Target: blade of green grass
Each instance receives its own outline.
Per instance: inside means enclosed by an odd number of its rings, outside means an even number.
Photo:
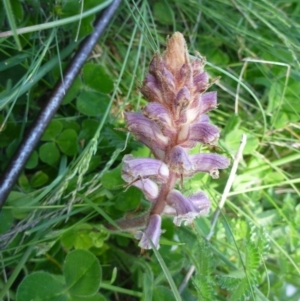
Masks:
[[[70,17],[50,22],[45,22],[45,23],[32,26],[24,27],[25,28],[16,29],[16,35],[32,32],[39,31],[55,27],[57,27],[74,22],[99,12],[108,6],[112,3],[112,0],[108,0],[94,7],[93,8],[75,16]],[[8,32],[4,32],[0,33],[0,38],[7,37],[13,35],[13,31],[6,31]],[[5,0],[8,1],[10,0]]]
[[[149,242],[158,261],[161,267],[170,286],[176,301],[182,301],[181,297],[178,291],[174,281],[171,274],[164,261],[162,257],[156,248],[152,241],[146,233],[144,232],[145,236],[146,235]]]
[[[3,2],[6,13],[7,18],[12,31],[12,34],[15,40],[18,50],[20,51],[22,50],[22,46],[21,45],[20,40],[17,33],[17,28],[15,20],[13,11],[11,5],[10,0],[3,0]]]

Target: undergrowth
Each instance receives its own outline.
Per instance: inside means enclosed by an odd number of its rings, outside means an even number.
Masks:
[[[299,29],[300,2],[296,1],[229,1],[165,1],[124,1],[69,91],[9,196],[0,216],[1,273],[0,284],[0,300],[139,300],[292,300],[299,300],[300,262],[299,147],[300,129],[299,90]],[[165,38],[178,30],[185,36],[191,56],[205,55],[207,62],[206,69],[212,78],[220,77],[213,86],[218,92],[218,109],[212,112],[211,119],[221,130],[221,138],[216,149],[234,160],[243,134],[248,138],[232,188],[228,195],[212,237],[207,239],[211,227],[212,213],[217,207],[230,172],[222,170],[219,181],[212,180],[206,175],[197,175],[184,183],[184,191],[189,192],[203,189],[213,202],[213,211],[206,217],[197,219],[192,227],[175,227],[168,218],[164,218],[162,228],[168,230],[161,236],[161,249],[141,254],[133,234],[107,230],[104,226],[120,218],[142,214],[148,206],[141,193],[134,186],[127,190],[121,177],[121,159],[126,154],[148,157],[150,151],[137,142],[125,131],[123,112],[140,110],[146,103],[138,91],[154,52],[165,49]],[[55,2],[4,0],[0,11],[0,129],[0,167],[3,172],[28,126],[32,123],[77,49],[80,41],[91,33],[94,18],[109,2],[68,0]],[[191,277],[185,278],[191,266],[196,270]],[[188,281],[181,292],[177,289],[185,279]],[[197,146],[193,152],[198,153],[202,146]]]

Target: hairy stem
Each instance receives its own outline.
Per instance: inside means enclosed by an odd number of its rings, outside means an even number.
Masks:
[[[170,171],[169,179],[168,179],[167,183],[163,184],[161,187],[160,192],[154,205],[152,209],[150,214],[161,214],[163,211],[165,207],[165,201],[168,194],[174,187],[176,182],[176,176],[175,172]]]

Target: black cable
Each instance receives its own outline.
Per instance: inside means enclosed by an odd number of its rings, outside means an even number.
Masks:
[[[55,113],[59,107],[65,95],[65,93],[71,86],[74,80],[91,52],[105,29],[114,15],[122,0],[115,0],[96,20],[93,33],[84,40],[75,55],[72,59],[69,66],[66,70],[64,76],[64,81],[59,81],[56,85],[51,95],[43,108],[23,139],[17,150],[0,178],[0,210],[5,203],[7,197],[18,178],[26,163],[39,141],[41,136],[52,119]]]

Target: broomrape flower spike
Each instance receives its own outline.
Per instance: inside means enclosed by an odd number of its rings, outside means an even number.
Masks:
[[[133,185],[141,190],[152,205],[144,232],[138,232],[136,236],[140,240],[139,245],[142,249],[151,249],[150,238],[157,249],[159,246],[159,240],[161,233],[161,215],[170,215],[174,217],[174,224],[178,226],[191,224],[195,218],[205,214],[209,211],[211,204],[207,196],[202,191],[190,196],[185,196],[179,191],[175,189],[175,185],[186,177],[190,177],[199,172],[209,173],[213,178],[218,178],[218,170],[229,167],[230,160],[222,155],[208,153],[189,155],[189,150],[199,143],[212,145],[216,143],[219,137],[219,129],[211,123],[207,113],[217,107],[217,92],[205,92],[210,86],[208,75],[204,70],[205,60],[196,58],[190,61],[185,41],[182,33],[176,32],[167,41],[167,48],[162,55],[155,54],[150,64],[149,72],[146,76],[141,88],[141,92],[148,102],[142,113],[124,113],[128,129],[136,139],[148,147],[152,152],[154,159],[146,158],[134,158],[130,155],[124,155],[123,162],[122,177],[129,185]]]

